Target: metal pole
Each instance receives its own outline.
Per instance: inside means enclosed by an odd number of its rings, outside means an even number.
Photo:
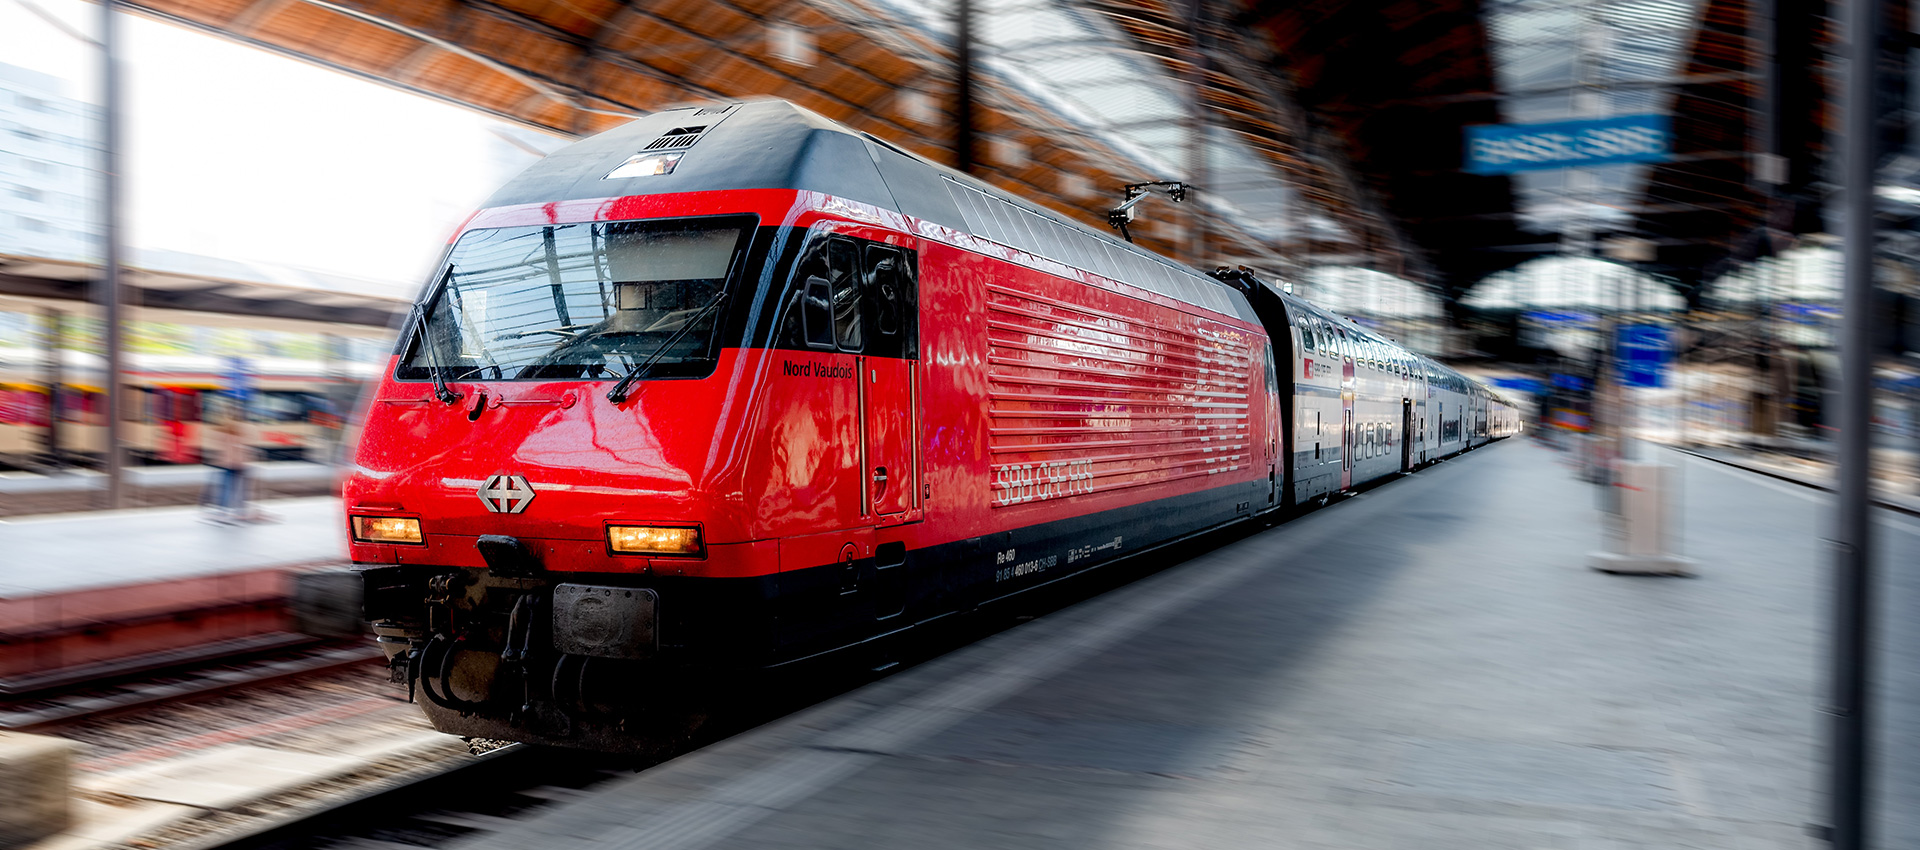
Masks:
[[[978,170],[975,157],[976,141],[975,108],[974,32],[973,21],[974,17],[973,0],[958,0],[956,7],[956,81],[957,87],[955,107],[957,125],[955,135],[956,169],[964,173],[973,174]]]
[[[1778,101],[1780,89],[1780,71],[1775,55],[1774,41],[1777,30],[1774,20],[1777,0],[1753,0],[1747,20],[1748,66],[1755,79],[1749,100],[1750,122],[1753,141],[1750,168],[1750,186],[1761,198],[1769,216],[1763,227],[1772,228],[1771,203],[1775,187],[1785,180],[1784,162],[1780,157],[1780,146],[1775,105]]]
[[[1208,129],[1206,115],[1205,93],[1207,88],[1208,54],[1206,39],[1207,8],[1206,0],[1190,0],[1188,21],[1193,51],[1190,64],[1189,163],[1186,196],[1191,224],[1189,256],[1193,265],[1204,269],[1208,261],[1208,222],[1199,204],[1199,194],[1208,181]]]
[[[105,450],[103,460],[107,486],[105,494],[107,508],[119,508],[125,503],[122,463],[122,437],[121,408],[124,403],[122,373],[122,301],[119,276],[120,257],[119,202],[120,83],[117,64],[117,1],[101,0],[100,42],[103,98],[101,157],[101,200],[103,252],[102,276],[97,297],[103,307],[107,406]]]
[[[1829,713],[1830,753],[1828,796],[1831,846],[1837,850],[1865,850],[1868,846],[1867,804],[1869,767],[1867,746],[1872,612],[1872,584],[1869,462],[1871,387],[1871,299],[1873,286],[1875,134],[1874,87],[1878,16],[1882,5],[1876,0],[1851,0],[1846,6],[1846,64],[1843,198],[1845,217],[1840,396],[1838,425],[1838,511],[1833,540],[1835,579],[1831,687]]]

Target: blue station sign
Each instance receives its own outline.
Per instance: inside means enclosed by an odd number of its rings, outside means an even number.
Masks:
[[[1525,171],[1668,160],[1671,148],[1671,123],[1668,115],[1642,114],[1600,119],[1512,125],[1474,125],[1466,127],[1466,171],[1476,174],[1499,175]]]
[[[225,368],[223,376],[227,384],[227,394],[236,401],[243,402],[250,401],[254,388],[254,377],[250,364],[246,358],[238,356],[230,356],[225,359]]]
[[[1669,335],[1666,328],[1656,325],[1622,325],[1617,330],[1617,365],[1621,384],[1628,387],[1658,388],[1666,386],[1665,374],[1669,355]]]

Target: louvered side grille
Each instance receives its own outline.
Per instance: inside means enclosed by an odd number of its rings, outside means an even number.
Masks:
[[[1145,323],[997,285],[988,286],[989,441],[992,501],[995,507],[1132,488],[1248,468],[1252,465],[1248,386],[1253,349],[1246,333],[1180,313],[1179,326]]]

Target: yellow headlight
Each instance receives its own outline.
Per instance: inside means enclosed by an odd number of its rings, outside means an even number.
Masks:
[[[702,553],[702,544],[699,529],[690,527],[662,527],[613,525],[608,527],[608,541],[613,552],[632,554],[684,555],[698,555]]]
[[[354,538],[359,541],[381,543],[403,543],[418,544],[423,542],[419,520],[413,518],[353,516],[351,520]]]

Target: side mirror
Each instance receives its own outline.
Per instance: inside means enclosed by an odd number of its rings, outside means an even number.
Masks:
[[[828,280],[823,276],[811,275],[805,279],[802,289],[802,321],[807,343],[812,347],[833,348],[835,344],[832,313],[831,288]]]

